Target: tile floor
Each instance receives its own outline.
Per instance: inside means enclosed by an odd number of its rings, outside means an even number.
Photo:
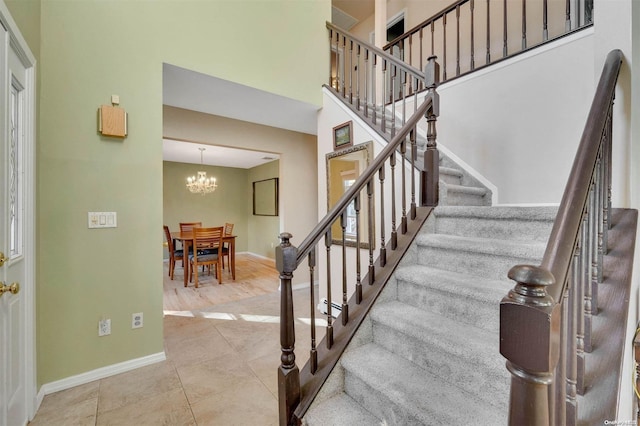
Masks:
[[[279,293],[273,293],[208,308],[165,314],[164,325],[166,361],[48,395],[47,395],[30,426],[78,425],[200,425],[278,425],[277,388],[277,370],[280,360],[279,321]],[[306,361],[310,339],[307,326],[302,326],[309,314],[308,289],[294,291],[295,305],[301,309],[296,312],[296,348],[297,360],[300,369]]]

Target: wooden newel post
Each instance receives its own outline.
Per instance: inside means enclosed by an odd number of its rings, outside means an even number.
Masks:
[[[286,426],[291,424],[294,411],[300,400],[300,391],[299,370],[295,363],[295,337],[292,290],[293,271],[296,266],[297,248],[290,244],[291,234],[287,233],[280,234],[281,244],[276,247],[276,267],[280,273],[281,286],[280,284],[281,300],[280,320],[281,364],[278,370],[279,426]]]
[[[425,116],[427,120],[427,145],[424,157],[424,170],[422,173],[421,198],[423,206],[429,206],[434,207],[438,205],[439,199],[439,153],[437,149],[436,139],[437,135],[436,128],[436,121],[439,114],[439,94],[435,91],[439,82],[440,70],[439,64],[436,61],[436,56],[430,56],[425,69],[425,85],[428,90],[426,96],[431,98],[432,102],[431,108],[426,112]]]
[[[507,368],[512,375],[510,396],[509,425],[553,426],[554,402],[550,395],[554,378],[553,373],[559,360],[560,320],[560,307],[547,292],[546,288],[554,284],[555,280],[551,272],[540,267],[525,265],[515,265],[508,273],[509,278],[516,281],[516,285],[500,303],[500,352],[507,360]]]

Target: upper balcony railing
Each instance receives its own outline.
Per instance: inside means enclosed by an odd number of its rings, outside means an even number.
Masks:
[[[559,38],[578,30],[591,26],[593,22],[593,0],[518,0],[459,0],[388,43],[383,49],[416,68],[422,69],[428,57],[437,56],[442,65],[442,83],[528,50],[536,46]]]

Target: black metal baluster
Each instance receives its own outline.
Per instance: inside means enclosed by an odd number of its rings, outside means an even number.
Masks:
[[[475,69],[474,53],[475,49],[474,36],[474,0],[470,0],[470,4],[471,24],[471,29],[470,33],[471,39],[471,45],[470,56],[471,54],[470,63],[470,69],[471,71]]]
[[[580,233],[578,241],[578,245],[576,249],[579,254],[579,259],[578,264],[579,272],[578,283],[577,281],[575,308],[577,317],[576,346],[577,369],[576,374],[576,392],[581,395],[584,393],[585,354],[585,312],[584,308],[585,292],[584,294],[586,284],[584,271],[585,267],[584,262],[585,262],[586,252],[584,243],[586,239],[585,213],[583,213],[583,218],[580,229]]]
[[[346,232],[347,210],[348,206],[343,212],[340,217],[340,224],[342,232],[341,250],[342,258],[342,306],[341,313],[342,325],[345,326],[348,322],[347,288],[347,279],[346,256]]]
[[[507,38],[507,0],[503,0],[503,57],[505,57],[508,55]]]
[[[585,352],[590,353],[592,350],[591,340],[592,320],[592,308],[591,265],[591,255],[590,232],[591,225],[590,222],[591,219],[590,204],[587,200],[587,208],[583,225],[585,229],[583,244],[584,259],[583,260],[584,288],[584,321],[585,329],[584,342]]]
[[[365,65],[364,78],[365,82],[364,83],[364,116],[369,118],[369,103],[368,105],[369,99],[369,95],[368,97],[369,89],[369,73],[371,73],[369,66],[370,66],[369,61],[369,49],[365,48],[365,57],[364,61]]]
[[[360,202],[361,198],[359,193],[354,200],[354,206],[356,217],[356,281],[356,304],[360,304],[362,300],[361,268],[361,244],[360,221]]]
[[[525,50],[527,46],[526,27],[526,0],[522,0],[522,50]]]
[[[386,255],[385,232],[385,212],[384,193],[385,169],[384,164],[378,171],[380,187],[380,192],[379,196],[380,200],[380,226],[381,244],[379,257],[380,261],[380,266],[383,267],[386,265]]]
[[[425,28],[420,28],[419,33],[419,59],[420,69],[422,69],[423,63],[423,29]]]
[[[308,262],[310,274],[310,320],[311,334],[310,365],[310,370],[312,374],[316,373],[318,364],[317,359],[316,338],[315,299],[315,287],[314,283],[315,281],[314,272],[316,264],[316,249],[315,246],[309,253],[308,258]]]
[[[347,76],[346,71],[347,62],[345,58],[342,62],[342,77],[341,92],[340,92],[343,98],[346,98],[346,74]],[[343,55],[346,55],[346,37],[342,35],[342,49]]]
[[[359,43],[356,48],[356,58],[357,56],[356,64],[357,62],[355,71],[356,75],[356,109],[359,111],[361,107],[360,94],[360,75],[362,71],[361,70],[360,64],[361,46]]]
[[[372,285],[375,279],[375,270],[373,252],[374,243],[373,214],[374,213],[373,196],[374,189],[373,188],[373,178],[367,182],[368,213],[368,232],[369,254],[369,266],[368,270],[369,284]]]
[[[388,98],[388,84],[387,71],[388,61],[385,59],[383,59],[382,71],[383,89],[382,93],[381,114],[381,129],[383,133],[386,133],[386,102]]]
[[[373,53],[373,67],[371,75],[372,99],[372,123],[375,125],[377,121],[377,117],[376,94],[376,84],[377,62],[377,55]]]
[[[572,0],[566,0],[565,17],[565,31],[568,32],[571,30],[571,10],[570,1]]]
[[[447,54],[446,43],[446,27],[447,21],[446,16],[447,18],[446,12],[443,16],[443,81],[446,81],[447,77],[446,68],[447,70],[447,59],[446,52]]]
[[[435,53],[434,52],[434,46],[435,42],[434,33],[435,28],[434,27],[434,21],[432,21],[430,26],[431,34],[431,55],[432,57]]]
[[[580,277],[579,242],[575,249],[571,269],[570,282],[571,284],[568,293],[567,303],[568,313],[568,333],[566,345],[567,353],[566,394],[566,418],[556,424],[560,424],[575,425],[577,414],[577,345],[578,311],[579,306],[577,297],[579,293]]]
[[[590,195],[590,210],[591,214],[590,221],[590,236],[591,254],[590,258],[592,266],[591,270],[592,306],[592,315],[597,316],[598,314],[598,278],[599,274],[598,255],[598,202],[598,194],[597,167],[593,174]]]
[[[460,76],[460,7],[458,4],[456,7],[456,76]]]
[[[332,74],[333,70],[332,65],[330,60],[329,63],[329,86],[335,89]],[[333,50],[333,41],[334,37],[333,36],[334,34],[333,30],[329,30],[330,51]],[[337,45],[336,47],[335,62],[336,78],[335,76],[337,82],[338,64],[338,58]]]
[[[490,54],[490,0],[487,0],[486,4],[487,6],[487,27],[486,48],[486,64],[489,64],[491,55]]]
[[[401,196],[402,210],[401,227],[401,231],[403,235],[407,233],[407,226],[406,203],[406,143],[406,139],[401,142],[400,146],[400,150],[402,161],[401,165],[402,177],[402,191]]]
[[[391,178],[391,249],[396,251],[397,245],[396,215],[395,173],[396,157],[395,150],[390,156]]]
[[[353,104],[353,70],[354,72],[353,65],[353,42],[350,38],[349,43],[349,104]]]
[[[417,215],[416,204],[415,171],[415,163],[417,159],[416,129],[414,125],[414,128],[410,132],[411,161],[411,195],[410,216],[411,220],[415,220]]]
[[[327,266],[326,273],[327,271],[327,322],[326,337],[327,349],[331,349],[333,344],[333,327],[332,308],[331,279],[331,245],[332,243],[331,228],[329,228],[325,235],[326,260]]]
[[[395,135],[396,131],[396,95],[397,71],[397,66],[392,63],[391,65],[392,69],[391,76],[391,90],[390,88],[391,96],[391,106],[392,108],[390,120],[391,122],[391,128],[390,130],[392,139]]]
[[[548,0],[543,0],[543,41],[547,41],[548,39]]]

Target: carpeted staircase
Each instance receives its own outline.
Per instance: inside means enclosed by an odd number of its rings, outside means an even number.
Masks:
[[[464,174],[442,163],[441,178],[448,192],[443,199],[449,204],[476,204],[437,207],[419,234],[304,418],[308,426],[349,425],[425,425],[460,424],[493,425],[506,424],[510,376],[499,352],[499,302],[515,284],[507,278],[508,269],[518,263],[539,264],[555,217],[556,207],[485,207],[490,194],[482,188],[458,191],[456,187],[469,188],[462,184]]]

